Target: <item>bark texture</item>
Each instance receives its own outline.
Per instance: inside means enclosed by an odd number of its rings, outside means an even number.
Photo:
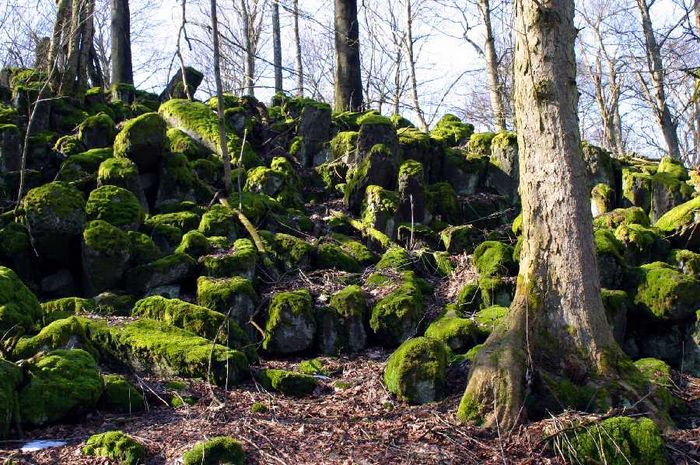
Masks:
[[[247,0],[241,0],[240,4],[241,12],[241,20],[243,27],[243,33],[245,44],[245,67],[244,86],[246,94],[250,96],[254,96],[255,90],[255,84],[254,80],[256,63],[255,60],[256,44],[254,27],[253,23],[253,19],[249,10]]]
[[[409,74],[411,85],[411,97],[414,110],[418,117],[420,128],[423,132],[428,132],[428,126],[423,112],[420,106],[418,95],[418,86],[416,72],[416,63],[414,55],[413,16],[412,7],[412,0],[407,0],[406,3],[407,23],[406,34],[406,39]]]
[[[494,116],[496,130],[506,130],[506,120],[503,97],[503,88],[499,78],[499,74],[498,69],[499,65],[492,25],[491,20],[491,13],[490,0],[479,0],[478,6],[483,21],[486,34],[484,46],[484,56],[488,80],[488,87],[491,105]]]
[[[220,67],[220,45],[218,27],[218,20],[216,0],[210,0],[210,13],[212,28],[214,60],[214,69],[217,98],[218,129],[224,169],[224,186],[227,196],[231,194],[231,176],[230,155],[228,151],[225,123],[225,115],[224,98]]]
[[[335,94],[334,105],[336,111],[360,111],[363,107],[363,97],[361,71],[359,36],[359,26],[357,12],[357,0],[335,0],[335,30],[336,64]]]
[[[304,96],[304,80],[302,56],[302,51],[299,27],[299,17],[298,0],[293,0],[293,29],[295,42],[296,56],[296,78],[297,96]]]
[[[113,84],[126,84],[133,85],[133,75],[130,32],[130,13],[128,0],[111,0],[111,47],[112,67],[111,80]]]
[[[566,382],[576,386],[590,386],[614,378],[619,382],[617,367],[626,359],[615,342],[605,315],[600,293],[587,179],[581,148],[577,111],[578,95],[575,80],[576,75],[574,49],[576,30],[573,22],[574,0],[516,0],[515,103],[518,139],[524,239],[515,299],[504,324],[490,336],[474,362],[457,417],[464,421],[474,421],[493,427],[510,428],[526,417],[534,417],[540,400],[552,398],[559,402],[554,387]]]
[[[275,92],[278,93],[283,91],[282,67],[282,57],[281,34],[280,27],[279,4],[275,1],[273,1],[272,8],[272,18],[273,40],[273,49],[275,77]]]

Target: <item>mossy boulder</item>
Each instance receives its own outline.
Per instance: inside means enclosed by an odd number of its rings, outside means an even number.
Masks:
[[[315,266],[321,269],[334,269],[349,272],[359,272],[361,269],[361,265],[352,253],[341,245],[331,241],[322,241],[319,245],[313,256],[313,262]]]
[[[683,273],[696,279],[700,279],[700,254],[684,249],[675,249],[670,251],[668,262],[682,271]]]
[[[637,269],[637,284],[634,302],[650,317],[655,320],[665,322],[684,322],[693,318],[697,309],[700,292],[700,281],[686,275],[669,265],[659,262],[654,262],[643,266]]]
[[[178,283],[190,278],[196,267],[196,263],[193,258],[185,254],[179,253],[176,253],[166,256],[147,264],[138,266],[129,271],[126,277],[126,288],[132,293],[138,295],[156,287]]]
[[[119,465],[138,465],[144,463],[146,458],[146,448],[134,439],[120,431],[110,431],[103,433],[94,435],[87,439],[85,445],[82,449],[82,453],[87,456],[100,457],[105,457],[112,460]]]
[[[255,279],[255,269],[257,261],[257,250],[252,242],[247,239],[237,239],[230,250],[226,252],[201,257],[200,261],[204,275],[217,278],[224,278],[238,275],[251,280]]]
[[[93,296],[107,290],[116,288],[121,282],[130,257],[130,242],[127,234],[118,228],[105,221],[95,220],[87,224],[83,233],[82,252],[82,265],[84,276],[84,287],[88,295]]]
[[[509,308],[505,306],[493,305],[480,310],[474,314],[474,318],[483,332],[487,334],[490,334],[502,323],[509,311]]]
[[[56,176],[56,181],[66,182],[86,193],[93,189],[95,185],[98,169],[100,164],[112,156],[112,148],[103,148],[101,149],[93,149],[83,152],[71,155],[65,160],[61,164],[59,171]]]
[[[360,351],[365,347],[367,339],[365,324],[368,308],[366,297],[362,289],[356,285],[351,285],[334,294],[331,298],[328,306],[319,310],[318,321],[318,345],[321,353],[332,355],[340,353],[351,353]]]
[[[627,292],[620,290],[601,289],[601,295],[606,314],[607,320],[611,327],[614,336],[617,342],[622,345],[624,341],[627,330],[628,316],[633,309],[634,305]]]
[[[434,219],[453,224],[459,221],[461,214],[461,210],[455,190],[448,182],[440,182],[426,186],[426,208],[432,215]]]
[[[448,346],[454,353],[464,353],[476,345],[484,342],[488,333],[473,319],[465,318],[458,316],[454,311],[448,311],[447,313],[431,323],[425,331],[425,336],[435,340],[440,341]]]
[[[643,226],[636,224],[622,224],[616,228],[614,233],[616,237],[624,247],[624,255],[625,261],[629,264],[636,265],[661,260],[665,260],[668,256],[670,248],[669,241],[664,238],[657,229]]]
[[[374,185],[385,188],[393,188],[396,183],[399,165],[398,154],[388,146],[376,144],[372,147],[361,161],[348,172],[344,198],[345,205],[354,213],[359,213],[362,202],[365,197],[365,192],[368,186]]]
[[[311,261],[311,257],[314,250],[313,245],[301,238],[283,233],[276,233],[273,237],[270,246],[270,250],[272,255],[283,270],[287,271],[299,268],[307,268]]]
[[[624,268],[624,248],[615,236],[613,231],[609,229],[598,229],[594,231],[594,243],[596,248],[601,286],[610,289],[621,289],[623,282],[625,269]]]
[[[379,301],[372,309],[370,320],[370,326],[374,333],[378,342],[387,347],[395,347],[416,334],[419,323],[423,317],[424,311],[424,298],[419,279],[411,272],[406,272],[402,277],[401,285]]]
[[[396,192],[385,189],[380,186],[372,185],[366,187],[362,211],[362,220],[368,226],[381,232],[391,239],[396,237],[399,220],[399,196]],[[410,212],[408,222],[410,223]]]
[[[85,331],[84,320],[76,316],[72,316],[67,318],[54,321],[46,326],[37,334],[31,337],[20,339],[17,344],[12,354],[13,359],[27,359],[41,352],[48,352],[59,349],[82,349],[90,354],[97,360],[100,357],[98,352],[91,343]]]
[[[312,394],[316,387],[317,383],[314,377],[306,374],[298,373],[291,371],[276,369],[264,369],[257,372],[255,376],[256,380],[266,389],[275,391],[285,395],[296,397],[303,397]]]
[[[115,226],[125,230],[137,230],[143,222],[144,218],[144,210],[137,197],[129,190],[113,185],[105,185],[94,190],[90,194],[85,208],[88,220],[103,220]]]
[[[446,114],[437,122],[431,133],[432,137],[442,142],[449,147],[453,147],[465,144],[470,138],[474,131],[474,126],[470,124],[462,122],[456,115]]]
[[[139,201],[144,209],[148,207],[139,177],[138,169],[135,163],[127,158],[117,158],[113,157],[107,159],[100,164],[97,173],[97,186],[100,187],[110,185],[121,187],[133,193]]]
[[[603,420],[599,423],[566,433],[561,441],[561,449],[565,457],[573,463],[605,463],[611,465],[627,465],[631,463],[642,465],[664,465],[668,463],[664,440],[660,430],[653,421],[647,418],[614,417]]]
[[[374,268],[377,270],[381,270],[390,269],[400,271],[410,270],[413,261],[407,250],[402,247],[396,246],[388,248]]]
[[[244,465],[245,461],[245,453],[240,442],[230,437],[216,437],[197,444],[183,455],[182,460],[183,465]]]
[[[233,241],[237,236],[237,229],[238,219],[235,213],[229,208],[223,205],[214,205],[203,215],[197,229],[206,236],[221,236],[226,237]]]
[[[244,353],[218,344],[182,329],[154,320],[143,319],[121,325],[111,325],[104,321],[90,320],[88,327],[93,344],[99,349],[102,355],[127,366],[139,373],[154,374],[164,376],[176,376],[202,378],[220,386],[231,385],[241,382],[248,374],[248,359]]]
[[[615,229],[621,225],[637,224],[643,226],[650,226],[651,224],[650,220],[646,212],[642,209],[638,207],[630,207],[628,208],[618,208],[603,214],[594,219],[594,227],[604,229],[604,228]]]
[[[595,185],[591,192],[591,211],[594,218],[596,218],[608,212],[614,208],[615,202],[615,192],[611,187],[604,183],[600,183]]]
[[[446,228],[440,233],[440,237],[446,251],[452,254],[456,254],[464,252],[469,252],[473,251],[480,238],[480,233],[473,225],[459,225],[457,226],[451,226]]]
[[[163,252],[148,235],[134,231],[130,231],[126,233],[129,240],[129,253],[130,257],[129,264],[131,266],[137,266],[153,262],[163,256]]]
[[[99,403],[100,408],[110,412],[130,414],[144,410],[145,406],[145,399],[142,393],[127,380],[124,376],[112,374],[102,376],[105,388]]]
[[[654,225],[663,233],[677,246],[700,252],[700,195],[687,202],[677,206],[664,214]]]
[[[161,161],[158,173],[158,184],[155,202],[155,207],[161,209],[167,205],[175,205],[181,202],[188,201],[193,201],[195,198],[195,177],[188,163],[187,157],[183,154],[179,153],[166,153],[163,157]]]
[[[11,428],[19,418],[19,409],[17,389],[22,381],[22,370],[14,364],[0,357],[0,438],[5,438],[9,433]]]
[[[140,173],[155,172],[168,146],[168,140],[166,136],[167,123],[156,113],[147,113],[126,122],[116,137],[114,144],[114,153],[115,157],[130,159],[136,163]]]
[[[80,349],[56,350],[48,353],[29,365],[27,383],[19,392],[21,420],[25,426],[36,427],[63,420],[77,418],[95,408],[103,390],[103,384],[94,358],[88,353]]]
[[[622,168],[622,201],[623,207],[638,207],[648,212],[651,205],[651,185],[652,179],[650,173],[642,172],[634,167]]]
[[[22,219],[30,234],[32,245],[40,256],[54,260],[61,261],[70,257],[77,248],[80,236],[83,230],[85,219],[85,199],[79,191],[67,184],[60,182],[51,182],[30,190],[21,202]]]
[[[78,138],[82,144],[86,149],[101,148],[112,146],[116,135],[115,124],[111,117],[105,113],[101,112],[85,119],[78,127]]]
[[[270,353],[283,354],[302,352],[312,347],[317,327],[312,298],[308,290],[303,290],[276,293],[271,299],[262,347]]]
[[[42,325],[45,326],[57,320],[63,319],[83,313],[95,313],[97,310],[97,303],[92,299],[88,299],[76,297],[65,297],[41,303],[42,320]]]
[[[242,277],[220,278],[213,278],[200,276],[197,281],[197,304],[228,316],[238,324],[246,333],[251,340],[259,339],[259,333],[250,322],[255,312],[258,299],[256,293],[250,280]]]
[[[495,138],[496,134],[492,132],[483,132],[481,133],[473,133],[470,137],[467,146],[469,152],[482,156],[488,156],[491,154],[491,150],[492,140]]]
[[[416,404],[422,404],[438,400],[444,396],[446,372],[449,350],[443,342],[426,337],[419,337],[405,341],[389,358],[384,373],[384,381],[388,390],[394,394],[401,400]]]
[[[336,135],[330,142],[331,155],[333,160],[341,160],[345,164],[353,164],[356,160],[357,139],[359,134],[357,131],[339,131]]]
[[[36,297],[32,292],[22,281],[13,270],[0,266],[0,334],[12,335],[14,331],[21,332],[31,332],[35,330],[40,326],[42,318],[42,311],[39,303]]]
[[[486,241],[477,246],[473,254],[473,260],[477,270],[482,277],[503,276],[510,276],[518,270],[513,260],[513,248],[501,242],[495,241]]]
[[[480,299],[482,308],[486,308],[492,306],[498,306],[509,307],[513,299],[515,292],[515,284],[512,279],[497,277],[483,277],[478,280],[478,285],[480,289]]]
[[[208,149],[181,130],[177,128],[169,128],[166,133],[166,136],[168,140],[168,151],[175,153],[183,153],[190,161],[199,160],[205,158],[210,152]]]

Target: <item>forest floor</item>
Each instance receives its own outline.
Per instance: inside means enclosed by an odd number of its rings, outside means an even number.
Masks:
[[[330,375],[322,378],[313,396],[301,399],[269,394],[260,386],[251,382],[227,391],[194,381],[180,394],[198,399],[194,405],[174,409],[164,400],[166,388],[158,379],[138,379],[151,400],[148,411],[132,415],[94,413],[79,424],[54,426],[25,432],[25,441],[20,442],[0,441],[0,460],[11,458],[14,464],[111,464],[108,459],[82,456],[80,449],[84,440],[93,434],[109,430],[120,429],[141,441],[148,449],[147,465],[178,464],[181,456],[194,442],[219,435],[228,435],[239,439],[245,447],[248,464],[565,464],[550,445],[552,432],[564,427],[579,415],[569,412],[521,427],[513,431],[492,431],[456,424],[455,414],[466,380],[466,367],[458,367],[449,373],[447,397],[439,402],[418,406],[395,402],[382,383],[383,366],[390,352],[380,349],[370,349],[352,358],[322,358]],[[691,403],[688,412],[677,420],[685,428],[666,434],[668,452],[673,464],[700,464],[700,379],[676,374],[677,390]],[[19,450],[23,442],[34,439],[64,440],[65,446],[28,453]],[[263,367],[292,369],[299,359],[282,361],[262,361]],[[268,408],[267,413],[251,413],[251,406],[258,401]]]

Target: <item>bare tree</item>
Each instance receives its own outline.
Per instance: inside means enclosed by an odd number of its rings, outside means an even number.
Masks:
[[[282,65],[282,55],[281,34],[279,8],[279,4],[277,0],[273,0],[272,7],[272,20],[273,42],[273,55],[275,76],[275,92],[278,93],[283,91]]]
[[[220,52],[218,22],[217,7],[216,0],[210,0],[210,11],[212,30],[213,58],[214,72],[216,84],[217,105],[218,127],[221,151],[224,167],[224,186],[227,196],[231,194],[231,175],[230,154],[228,153],[225,116],[224,97],[220,68]]]
[[[304,95],[304,68],[302,60],[302,50],[299,27],[299,13],[298,0],[293,0],[293,7],[292,11],[294,36],[295,50],[296,66],[295,70],[296,78],[297,95],[302,96]]]
[[[363,91],[361,69],[359,35],[359,27],[356,0],[335,0],[335,31],[336,67],[335,93],[334,106],[337,112],[347,110],[358,111],[363,108]]]
[[[406,50],[408,62],[408,68],[410,79],[411,96],[414,109],[419,121],[420,127],[423,131],[428,131],[428,126],[418,98],[418,83],[416,75],[416,61],[414,51],[415,39],[414,41],[413,26],[414,16],[412,6],[414,0],[405,0],[406,4]]]
[[[491,11],[490,0],[478,0],[478,5],[484,26],[485,32],[484,51],[483,55],[485,60],[491,106],[495,117],[495,126],[497,130],[502,130],[506,129],[505,111],[503,100],[503,92],[502,85],[499,79],[498,60],[493,29],[491,19]]]
[[[111,0],[111,59],[112,65],[111,82],[114,84],[125,84],[134,85],[131,48],[131,32],[130,19],[129,0]]]

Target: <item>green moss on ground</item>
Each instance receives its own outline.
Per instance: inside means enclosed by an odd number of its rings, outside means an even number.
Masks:
[[[124,376],[112,374],[102,376],[104,381],[105,389],[100,400],[100,408],[107,411],[119,413],[125,413],[129,414],[144,410],[145,406],[145,401],[144,397]]]
[[[634,302],[650,316],[655,319],[662,321],[682,322],[692,319],[697,308],[698,298],[700,294],[700,281],[684,274],[669,265],[659,262],[654,262],[643,266],[637,269],[638,282]]]
[[[457,316],[454,312],[449,312],[431,323],[425,331],[425,336],[442,342],[448,346],[454,352],[462,353],[483,342],[488,334],[475,320]]]
[[[83,313],[92,313],[96,311],[96,302],[92,299],[87,299],[76,297],[65,297],[41,303],[42,321],[42,326],[45,326],[55,321],[70,317],[71,316]]]
[[[100,457],[105,457],[110,459],[120,465],[136,465],[144,463],[146,458],[146,448],[134,439],[120,431],[110,431],[103,433],[94,435],[87,439],[85,445],[82,449],[82,453],[87,456]]]
[[[100,355],[90,342],[86,334],[84,324],[84,319],[72,316],[71,317],[54,321],[43,328],[38,334],[28,338],[23,338],[18,342],[12,355],[14,359],[27,359],[41,352],[47,352],[58,349],[66,349],[81,348],[90,354],[97,360]]]
[[[372,310],[370,320],[370,326],[380,343],[386,346],[393,347],[397,346],[415,334],[417,330],[417,325],[423,316],[424,308],[424,297],[419,280],[411,271],[403,274],[401,285],[377,303]]]
[[[273,369],[264,369],[256,373],[256,378],[265,389],[273,390],[289,396],[298,397],[302,397],[312,394],[316,387],[317,383],[314,377],[306,374],[283,370]]]
[[[389,358],[384,373],[384,381],[388,390],[396,395],[398,399],[413,403],[422,404],[440,399],[444,393],[446,372],[449,350],[444,343],[427,337],[420,337],[405,341]]]
[[[142,206],[134,194],[130,191],[121,187],[110,185],[104,185],[91,192],[85,208],[88,220],[103,220],[115,226],[128,230],[137,230],[143,222],[145,214]]]
[[[182,456],[183,465],[244,465],[245,461],[245,453],[241,443],[230,437],[216,437],[197,444]]]
[[[482,243],[474,250],[473,259],[475,265],[481,277],[504,276],[508,276],[512,274],[516,271],[516,265],[513,261],[513,248],[507,245],[497,241],[487,241]]]
[[[22,281],[13,270],[0,266],[0,335],[8,334],[8,336],[14,333],[29,332],[37,330],[42,319],[42,311],[39,303],[36,297],[26,285]]]

